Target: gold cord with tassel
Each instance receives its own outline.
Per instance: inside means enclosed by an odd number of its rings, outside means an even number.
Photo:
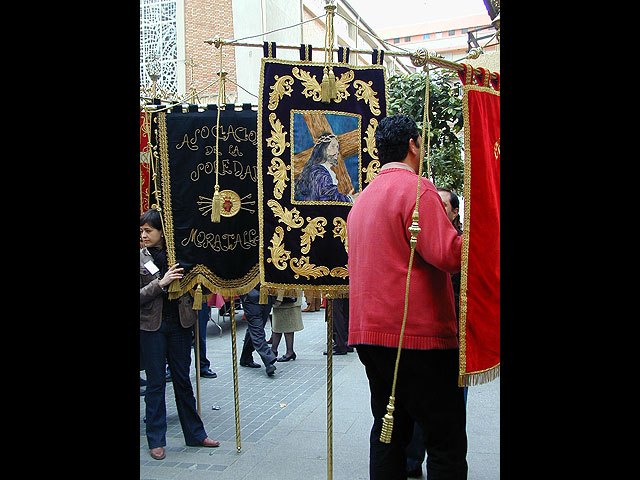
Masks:
[[[333,42],[334,38],[333,21],[336,6],[328,3],[325,7],[327,14],[325,36],[325,63],[324,72],[321,84],[321,103],[330,103],[332,99],[337,98],[337,89],[335,75],[331,64],[333,60]]]
[[[192,309],[194,310],[198,310],[198,311],[202,309],[203,297],[201,285],[199,282],[198,284],[194,294],[193,306]]]
[[[321,83],[321,102],[324,103],[330,103],[331,99],[330,97],[330,93],[328,77],[328,70],[326,66],[324,68],[324,72],[323,77]]]
[[[225,90],[224,86],[225,78],[225,72],[223,72],[222,64],[223,60],[222,53],[222,46],[220,43],[220,71],[219,76],[220,76],[218,100],[217,118],[216,127],[216,147],[215,152],[216,156],[215,163],[215,187],[212,201],[211,220],[214,223],[219,223],[221,218],[222,202],[222,198],[219,191],[219,143],[220,121],[220,112],[224,105],[224,94]]]
[[[427,113],[429,105],[429,79],[428,64],[424,68],[427,73],[427,77],[425,97],[425,103],[423,115],[422,135],[423,139],[420,150],[420,156],[417,188],[416,203],[412,216],[412,224],[408,229],[411,235],[410,244],[411,248],[408,269],[406,284],[403,318],[394,370],[394,374],[391,393],[387,407],[387,412],[384,416],[380,437],[380,442],[389,444],[391,440],[393,425],[393,416],[397,376],[408,309],[409,289],[411,273],[415,250],[418,241],[417,237],[420,231],[419,222],[419,207],[420,187],[423,167],[425,128],[428,124],[427,143],[427,156],[429,155],[430,143],[430,125],[428,121]]]
[[[212,204],[211,221],[215,223],[220,223],[222,204],[222,198],[219,192],[219,185],[216,183],[215,187]],[[216,163],[217,165],[217,160]],[[217,178],[217,173],[216,176]]]
[[[328,73],[328,77],[329,95],[330,99],[334,99],[337,98],[337,89],[335,75],[332,67],[330,65]]]

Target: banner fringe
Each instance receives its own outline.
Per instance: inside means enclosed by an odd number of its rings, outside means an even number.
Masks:
[[[481,372],[476,372],[464,374],[459,374],[458,386],[463,387],[474,386],[490,382],[494,380],[500,376],[500,364]]]
[[[281,285],[279,286],[260,284],[260,295],[259,304],[266,304],[268,301],[268,296],[276,296],[281,293],[286,297],[297,297],[300,290],[304,291],[305,298],[309,299],[322,297],[330,299],[335,298],[349,298],[349,289],[348,285],[335,287],[324,287],[302,286],[301,285],[295,286]]]
[[[212,283],[205,275],[197,274],[188,282],[184,284],[180,284],[177,290],[173,293],[169,289],[169,299],[173,299],[178,298],[188,292],[195,298],[197,294],[196,291],[191,291],[199,284],[201,284],[203,288],[207,289],[210,293],[202,293],[200,298],[209,298],[211,294],[218,294],[224,297],[230,298],[249,293],[259,282],[259,274],[253,280],[241,287],[219,287]],[[173,282],[178,284],[178,280]]]

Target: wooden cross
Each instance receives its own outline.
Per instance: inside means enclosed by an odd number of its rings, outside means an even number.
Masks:
[[[338,181],[338,191],[343,194],[349,194],[354,187],[351,179],[347,171],[343,158],[348,158],[359,153],[360,146],[361,142],[359,129],[355,129],[338,136],[339,145],[338,166],[332,168],[336,174]],[[325,114],[317,113],[302,113],[303,116],[315,144],[319,136],[323,133],[333,133],[332,129],[327,119]],[[304,166],[309,159],[314,148],[312,147],[294,155],[293,164],[293,178],[295,179],[301,172]]]

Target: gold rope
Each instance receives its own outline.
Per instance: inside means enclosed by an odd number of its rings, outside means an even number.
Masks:
[[[219,223],[220,221],[222,205],[222,198],[219,191],[219,143],[220,121],[220,114],[224,101],[224,85],[223,64],[222,45],[220,45],[220,76],[218,100],[217,118],[216,127],[216,160],[215,158],[216,172],[215,179],[216,181],[212,203],[211,220],[214,223]]]
[[[417,236],[421,230],[419,226],[419,202],[423,160],[424,156],[424,147],[425,129],[428,123],[427,142],[427,162],[430,148],[430,125],[428,122],[427,110],[429,105],[429,75],[428,68],[424,67],[427,73],[425,97],[425,104],[423,116],[422,134],[423,140],[420,149],[420,156],[416,200],[416,204],[412,216],[412,224],[408,229],[411,235],[410,244],[411,248],[406,283],[403,318],[396,359],[391,393],[387,407],[387,413],[384,415],[382,428],[380,436],[380,441],[387,444],[391,442],[391,437],[393,426],[393,416],[397,378],[399,363],[407,317],[410,279],[415,250],[418,241]]]

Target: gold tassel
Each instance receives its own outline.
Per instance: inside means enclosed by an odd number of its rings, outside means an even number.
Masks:
[[[214,223],[219,223],[220,221],[222,206],[222,198],[219,192],[219,187],[216,183],[213,197],[211,217],[211,221]]]
[[[329,67],[328,76],[328,81],[329,99],[336,99],[337,97],[337,89],[335,75],[333,71],[332,67]]]
[[[391,396],[389,398],[389,403],[386,408],[387,408],[387,413],[384,415],[382,428],[380,436],[380,442],[389,444],[391,442],[391,438],[393,426],[393,417],[394,405],[395,397]]]
[[[202,309],[203,297],[201,285],[199,282],[198,284],[194,295],[193,310],[200,310]]]
[[[330,92],[329,78],[328,74],[327,67],[325,67],[323,76],[321,84],[321,103],[330,103],[331,99]],[[335,82],[335,77],[334,80]]]

